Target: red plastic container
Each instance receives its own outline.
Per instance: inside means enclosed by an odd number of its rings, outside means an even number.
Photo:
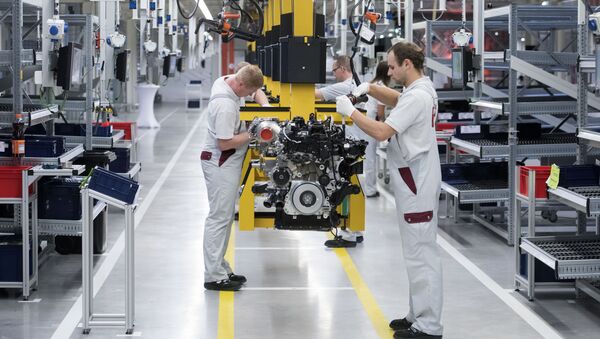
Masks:
[[[31,168],[30,166],[0,166],[0,198],[22,198],[22,171],[27,170]]]
[[[547,187],[546,182],[550,174],[551,170],[551,166],[520,166],[520,184],[519,193],[525,196],[528,196],[529,188],[528,184],[529,180],[529,171],[534,169],[535,173],[535,198],[546,199],[548,198]]]
[[[113,126],[113,129],[124,130],[125,133],[124,140],[132,140],[136,127],[136,123],[134,122],[109,122],[111,123],[109,124]]]

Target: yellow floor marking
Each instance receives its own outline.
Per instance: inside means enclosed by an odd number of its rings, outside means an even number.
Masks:
[[[219,297],[218,325],[217,332],[217,339],[234,339],[234,292],[228,291],[221,291]],[[228,249],[225,255],[225,258],[229,263],[232,269],[234,269],[235,235],[235,223],[232,228],[228,245]]]
[[[355,291],[365,310],[375,330],[380,338],[389,338],[393,335],[393,331],[389,328],[388,321],[379,306],[374,296],[358,270],[347,250],[343,248],[338,248],[334,250]]]

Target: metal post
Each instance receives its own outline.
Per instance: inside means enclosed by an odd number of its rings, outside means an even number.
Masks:
[[[588,103],[588,92],[587,88],[588,84],[587,78],[588,74],[581,72],[577,72],[577,119],[578,131],[585,127],[587,123]],[[587,55],[588,49],[588,36],[587,13],[586,7],[582,0],[578,0],[578,54],[581,56]],[[587,217],[585,213],[577,212],[577,234],[582,234],[586,233]],[[577,160],[576,164],[584,164],[587,153],[586,150],[586,146],[578,143],[577,148]]]
[[[516,222],[515,219],[520,217],[520,211],[516,209],[516,197],[515,184],[517,180],[516,171],[517,152],[518,148],[517,127],[517,86],[518,74],[512,67],[512,57],[516,55],[517,50],[518,30],[518,7],[513,4],[510,7],[509,26],[511,65],[509,80],[509,101],[511,109],[509,117],[509,130],[508,134],[509,156],[508,169],[509,167],[509,194],[508,209],[507,242],[510,246],[514,244],[513,237]]]
[[[92,136],[93,132],[92,128],[93,118],[93,79],[94,73],[93,56],[94,48],[93,37],[94,33],[93,30],[91,16],[86,16],[85,23],[84,45],[85,51],[84,56],[85,54],[86,86],[86,103],[85,116],[86,128],[85,149],[89,151],[92,149]]]
[[[21,59],[22,57],[22,43],[23,7],[22,0],[13,0],[12,5],[12,71],[13,75],[12,82],[13,106],[13,112],[16,114],[21,114],[23,110],[22,89],[22,78],[23,72]],[[23,191],[23,195],[25,196],[26,191]],[[26,245],[24,242],[23,246],[25,249]]]
[[[89,272],[93,269],[90,266],[91,262],[90,258],[91,254],[90,241],[89,243],[90,231],[90,223],[91,221],[89,217],[90,203],[89,192],[87,188],[81,190],[82,208],[82,290],[83,288],[82,304],[83,308],[82,313],[82,317],[83,333],[85,334],[89,333],[90,327],[91,306],[90,301],[90,294],[92,294],[90,276]]]
[[[340,22],[341,26],[340,31],[340,44],[341,42],[340,51],[340,55],[347,55],[347,40],[348,28],[349,22],[347,4],[348,0],[340,0]]]
[[[37,196],[32,202],[32,214],[31,218],[32,230],[32,244],[33,242],[32,251],[32,264],[33,268],[34,288],[37,289],[39,282],[39,273],[38,266],[39,268],[38,247],[38,211],[38,201]],[[37,181],[33,184],[35,194],[39,193],[38,192],[38,188]]]
[[[522,235],[521,218],[517,217],[514,224],[515,230],[514,235],[513,233],[514,238],[514,242],[515,246],[514,245],[515,257],[515,277],[520,277],[521,275],[521,261],[520,259],[521,255],[521,251],[519,246],[520,244],[520,239]],[[516,199],[516,210],[519,211],[521,210],[522,203],[520,199]],[[515,278],[515,289],[518,290],[521,285],[520,280]],[[516,183],[516,190],[520,190],[520,183],[518,180]]]
[[[426,25],[425,36],[426,40],[425,45],[425,54],[426,58],[431,58],[433,57],[432,50],[432,46],[434,33],[433,31],[432,22],[427,20]],[[428,76],[433,79],[433,77],[434,73],[432,69],[428,68],[426,70],[427,76]]]
[[[29,274],[30,266],[29,260],[30,256],[29,250],[31,246],[30,242],[29,231],[29,201],[28,178],[28,171],[24,170],[22,173],[22,190],[21,213],[22,241],[22,262],[23,274],[22,272],[23,299],[28,301],[30,293],[30,278]]]
[[[529,170],[528,185],[528,199],[529,197],[528,206],[528,237],[535,237],[535,212],[536,208],[535,187],[535,178],[536,174],[534,170]],[[528,281],[528,297],[530,301],[533,301],[535,296],[535,257],[527,253]],[[518,243],[515,243],[515,247],[518,247]],[[521,214],[518,210],[516,214]],[[520,233],[520,230],[515,231]]]
[[[484,59],[485,49],[484,41],[485,33],[484,6],[483,1],[473,1],[473,35],[475,50],[480,57],[481,69],[475,72],[474,77],[474,98],[477,100],[481,98],[482,92],[482,84],[484,81],[484,65],[485,57]]]
[[[126,243],[126,281],[125,298],[126,302],[125,309],[126,307],[125,317],[126,333],[130,335],[133,331],[134,311],[134,305],[135,301],[134,292],[135,278],[134,271],[134,223],[133,206],[128,204],[125,208],[125,221]]]
[[[404,25],[405,29],[405,35],[404,39],[408,42],[413,42],[413,15],[414,5],[413,0],[406,0],[405,3],[405,13],[404,11],[405,17]],[[400,12],[399,15],[400,17]]]

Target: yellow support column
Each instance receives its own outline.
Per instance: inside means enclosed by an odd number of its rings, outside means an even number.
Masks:
[[[292,11],[294,16],[293,25],[293,35],[296,37],[304,37],[306,43],[308,42],[308,38],[314,36],[314,6],[313,1],[292,1]],[[307,119],[311,113],[315,113],[315,88],[314,84],[291,84],[291,94],[292,92],[290,103],[292,117],[297,116],[301,116]]]
[[[364,193],[362,191],[358,194],[349,196],[348,224],[348,228],[352,231],[356,232],[365,230],[365,200]],[[355,175],[351,177],[351,184],[360,186],[360,184],[357,176]]]

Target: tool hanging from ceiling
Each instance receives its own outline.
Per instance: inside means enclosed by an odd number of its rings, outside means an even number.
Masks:
[[[239,4],[239,0],[224,0],[222,10],[217,16],[217,20],[212,20],[204,18],[200,19],[196,28],[196,33],[198,33],[201,25],[204,24],[206,28],[206,31],[220,34],[223,42],[228,42],[236,38],[252,42],[257,40],[262,34],[264,22],[264,14],[261,6],[257,0],[249,0],[245,1],[243,6]]]

